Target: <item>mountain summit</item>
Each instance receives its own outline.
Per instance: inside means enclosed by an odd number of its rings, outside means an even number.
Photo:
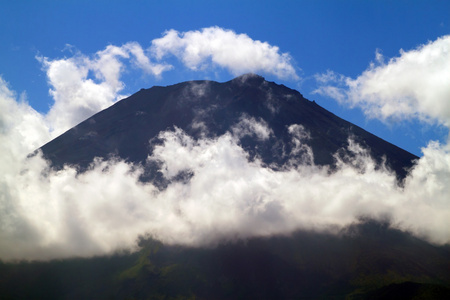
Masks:
[[[207,80],[185,82],[165,87],[155,86],[149,89],[142,89],[133,95],[98,113],[41,147],[45,157],[51,161],[54,167],[61,168],[64,164],[77,165],[82,171],[97,157],[107,158],[113,155],[136,164],[145,164],[148,156],[159,142],[158,136],[161,132],[178,128],[195,139],[217,137],[229,132],[239,139],[239,144],[248,154],[250,159],[258,158],[266,165],[272,168],[282,168],[287,162],[309,163],[334,166],[337,154],[344,158],[354,155],[347,148],[350,139],[365,149],[376,162],[381,163],[385,160],[388,167],[397,173],[398,178],[402,179],[417,157],[336,116],[313,101],[306,100],[298,91],[267,81],[263,77],[253,74],[245,74],[227,82],[221,83]],[[154,165],[150,171],[150,179],[155,177]]]

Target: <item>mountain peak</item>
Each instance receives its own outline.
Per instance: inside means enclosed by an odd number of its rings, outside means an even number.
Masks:
[[[241,84],[251,84],[249,85],[256,84],[260,84],[265,81],[265,78],[257,74],[253,73],[247,73],[242,75],[241,75],[231,80],[231,82]]]

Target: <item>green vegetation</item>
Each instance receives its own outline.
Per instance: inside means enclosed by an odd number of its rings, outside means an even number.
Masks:
[[[81,259],[58,260],[45,262],[0,263],[0,299],[198,299],[384,299],[397,299],[400,294],[406,299],[430,299],[449,298],[450,288],[450,247],[436,247],[397,230],[390,229],[386,225],[368,222],[354,227],[341,236],[326,234],[299,232],[289,237],[258,238],[222,245],[211,249],[168,246],[149,238],[140,240],[141,249],[138,253]]]

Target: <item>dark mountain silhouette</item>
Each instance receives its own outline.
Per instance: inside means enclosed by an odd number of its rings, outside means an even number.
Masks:
[[[448,299],[450,292],[450,248],[431,245],[404,232],[390,228],[388,223],[368,221],[350,226],[339,234],[317,233],[300,231],[288,236],[276,236],[268,238],[254,238],[244,241],[220,245],[214,248],[194,248],[164,245],[150,238],[141,239],[142,250],[137,253],[82,259],[78,258],[43,262],[0,263],[0,299]]]
[[[245,136],[240,139],[241,146],[249,153],[251,158],[256,155],[273,168],[280,167],[290,158],[286,153],[290,153],[293,147],[287,127],[293,124],[301,124],[311,137],[302,141],[312,148],[314,155],[314,163],[320,165],[333,165],[335,161],[334,154],[338,152],[345,152],[349,136],[369,151],[371,156],[379,163],[385,157],[388,165],[402,179],[417,157],[336,116],[312,101],[307,100],[297,91],[275,83],[266,81],[258,75],[247,74],[224,83],[209,81],[190,81],[166,87],[155,86],[149,89],[143,89],[137,93],[96,114],[40,148],[57,169],[66,164],[77,165],[84,170],[95,157],[107,158],[112,154],[134,163],[145,163],[145,159],[150,154],[160,132],[178,127],[194,138],[219,136],[232,129],[244,117],[266,122],[273,133],[268,139],[264,140],[249,136]]]
[[[288,236],[256,238],[221,244],[213,248],[195,248],[165,245],[149,236],[140,239],[141,250],[136,253],[84,259],[78,258],[45,262],[0,263],[0,299],[443,299],[448,298],[450,289],[450,246],[436,246],[390,226],[389,222],[361,219],[359,223],[347,227],[336,233],[297,231]],[[180,128],[195,139],[216,137],[233,130],[244,119],[252,119],[265,124],[273,133],[265,139],[252,135],[241,135],[239,143],[249,154],[249,159],[260,158],[265,165],[273,169],[282,168],[293,157],[301,162],[304,153],[292,152],[294,145],[288,128],[293,124],[302,125],[310,137],[301,140],[312,148],[315,164],[334,166],[336,153],[351,157],[352,153],[346,150],[349,136],[367,149],[370,155],[379,163],[385,161],[401,180],[417,157],[334,115],[290,88],[266,81],[260,76],[248,74],[224,83],[209,81],[190,81],[166,87],[154,87],[142,90],[91,117],[42,147],[43,153],[56,169],[66,164],[77,165],[82,173],[94,158],[116,156],[131,162],[144,165],[147,171],[142,180],[154,181],[164,187],[164,178],[158,177],[158,165],[146,163],[146,158],[160,141],[157,135],[162,131]]]

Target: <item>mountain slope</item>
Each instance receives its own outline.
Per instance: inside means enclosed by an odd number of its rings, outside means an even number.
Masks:
[[[153,146],[158,143],[157,137],[160,132],[178,127],[194,138],[219,136],[227,132],[232,132],[247,126],[266,126],[271,131],[269,136],[241,134],[239,143],[249,154],[251,159],[257,156],[266,164],[274,168],[282,166],[291,157],[285,153],[291,153],[294,147],[289,127],[295,124],[302,126],[303,133],[301,142],[311,147],[314,155],[314,163],[320,165],[332,165],[335,161],[334,154],[346,148],[350,138],[368,150],[375,160],[380,163],[385,156],[388,165],[401,178],[406,175],[406,171],[417,157],[336,116],[315,103],[304,98],[300,93],[285,86],[266,81],[258,75],[247,74],[224,83],[209,81],[193,81],[181,83],[166,87],[154,87],[142,90],[91,117],[45,145],[41,148],[45,156],[59,169],[65,164],[78,165],[83,169],[96,157],[108,158],[112,154],[134,163],[144,163],[148,155],[152,153]],[[297,159],[301,159],[301,153],[297,153]]]

